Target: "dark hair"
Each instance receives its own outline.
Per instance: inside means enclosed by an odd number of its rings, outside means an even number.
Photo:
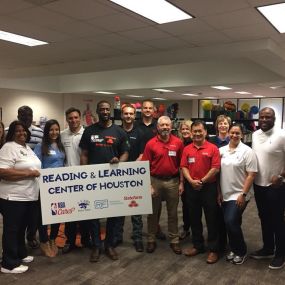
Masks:
[[[18,126],[22,126],[26,132],[27,134],[27,136],[26,143],[30,141],[31,134],[29,130],[26,125],[22,122],[18,120],[14,120],[9,126],[9,128],[6,137],[6,142],[10,142],[15,140],[14,139],[16,128]]]
[[[98,111],[99,110],[99,106],[104,103],[108,104],[110,106],[111,108],[111,106],[110,102],[109,102],[105,100],[102,100],[98,102],[97,105],[96,110]]]
[[[33,111],[29,106],[25,105],[18,108],[18,114],[22,113],[23,112],[28,112],[26,111],[33,113]]]
[[[206,123],[202,120],[194,120],[194,121],[191,126],[191,129],[192,131],[193,127],[200,125],[202,125],[205,130],[207,131]]]
[[[81,118],[81,111],[78,109],[74,107],[71,107],[69,108],[65,111],[65,114],[66,118],[70,113],[75,112],[77,112]]]
[[[147,100],[143,100],[142,105],[147,102],[153,103],[151,104],[155,107],[154,101],[153,101],[149,99],[145,99]]]
[[[42,140],[41,151],[43,156],[48,156],[49,154],[49,147],[51,143],[49,136],[49,133],[51,126],[56,124],[59,128],[59,132],[60,131],[60,126],[57,120],[51,119],[46,122],[44,129],[44,134]],[[60,132],[59,135],[56,140],[57,146],[60,151],[64,153],[65,153],[64,147],[61,141],[61,139]]]
[[[234,123],[230,125],[229,130],[229,131],[234,127],[238,127],[241,131],[242,135],[244,131],[244,126],[242,124],[236,123]]]

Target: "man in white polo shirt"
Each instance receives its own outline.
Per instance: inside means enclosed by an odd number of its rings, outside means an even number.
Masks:
[[[263,247],[259,250],[253,252],[250,256],[255,259],[273,258],[269,266],[270,269],[279,269],[285,266],[285,224],[284,219],[285,197],[285,186],[284,182],[285,172],[285,132],[274,125],[275,123],[275,113],[272,108],[266,107],[261,110],[259,114],[259,125],[260,129],[253,134],[253,142],[252,147],[257,156],[258,164],[258,172],[255,179],[254,186],[255,197],[262,229]]]
[[[80,158],[81,150],[79,145],[84,129],[81,123],[81,113],[79,109],[71,107],[72,108],[67,109],[65,113],[67,123],[69,127],[61,132],[61,139],[65,149],[66,155],[66,166],[73,166],[80,165]],[[65,233],[67,240],[63,249],[63,253],[68,253],[76,248],[77,222],[66,222],[65,225]],[[89,246],[90,241],[87,221],[81,221],[79,222],[81,237],[81,242],[83,246]]]

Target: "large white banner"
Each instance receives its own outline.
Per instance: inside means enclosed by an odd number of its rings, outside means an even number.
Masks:
[[[104,164],[80,166],[42,169],[40,179],[40,192],[42,216],[43,224],[49,224],[73,221],[119,216],[146,214],[152,213],[152,202],[150,188],[149,161],[142,162],[128,162],[110,165],[111,164]]]

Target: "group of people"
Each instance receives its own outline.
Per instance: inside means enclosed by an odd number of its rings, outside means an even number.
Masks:
[[[136,108],[131,104],[124,104],[121,109],[122,126],[115,125],[111,118],[111,104],[104,100],[97,103],[98,122],[85,128],[81,124],[81,114],[79,109],[71,107],[65,112],[68,128],[61,132],[59,123],[55,120],[48,120],[43,131],[32,125],[33,111],[27,106],[21,106],[18,111],[18,119],[10,124],[4,141],[4,125],[0,125],[0,199],[0,210],[3,216],[3,251],[1,273],[22,273],[28,270],[26,263],[32,262],[34,258],[27,253],[25,237],[29,246],[35,249],[38,245],[36,235],[37,229],[39,233],[40,248],[45,256],[52,257],[57,256],[58,250],[55,242],[60,224],[51,224],[49,235],[47,225],[42,225],[41,216],[38,179],[41,168],[50,168],[67,166],[108,163],[113,164],[129,161],[144,160],[150,161],[151,190],[153,213],[147,216],[147,237],[146,252],[153,253],[157,248],[156,238],[166,239],[160,228],[161,204],[165,200],[168,219],[168,237],[171,250],[176,254],[184,254],[191,257],[204,252],[206,248],[203,236],[202,211],[204,211],[208,233],[207,248],[208,252],[206,262],[212,264],[217,262],[228,238],[230,249],[226,256],[226,260],[234,264],[242,264],[248,257],[246,244],[241,227],[243,213],[249,200],[253,188],[261,224],[263,243],[263,248],[249,255],[254,259],[272,258],[269,268],[278,269],[285,265],[285,225],[284,221],[285,191],[283,180],[285,176],[285,133],[274,126],[275,114],[273,109],[265,108],[260,111],[259,120],[260,129],[253,134],[252,149],[242,142],[243,128],[238,124],[232,124],[229,118],[223,115],[219,116],[216,122],[217,136],[208,140],[206,125],[202,120],[181,122],[179,129],[180,137],[173,135],[171,120],[166,115],[154,120],[154,102],[147,100],[142,103],[142,119],[136,122]],[[106,238],[101,242],[100,219],[65,223],[65,234],[67,239],[62,251],[65,255],[77,248],[76,241],[77,227],[80,229],[82,246],[91,247],[90,262],[99,262],[103,242],[105,254],[112,260],[118,260],[116,248],[123,240],[124,217],[111,217],[106,220]],[[144,252],[143,235],[143,221],[141,215],[131,216],[133,229],[132,236],[134,247],[137,252]],[[183,230],[179,235],[177,210],[179,201],[181,195],[183,212]],[[193,247],[181,251],[180,240],[190,235],[191,230]]]

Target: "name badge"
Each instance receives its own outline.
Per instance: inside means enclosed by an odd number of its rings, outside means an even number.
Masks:
[[[168,152],[169,156],[176,156],[176,151],[170,151]]]
[[[50,150],[49,153],[51,155],[56,155],[56,154],[55,150]]]
[[[195,157],[189,157],[188,159],[188,163],[195,163]]]

